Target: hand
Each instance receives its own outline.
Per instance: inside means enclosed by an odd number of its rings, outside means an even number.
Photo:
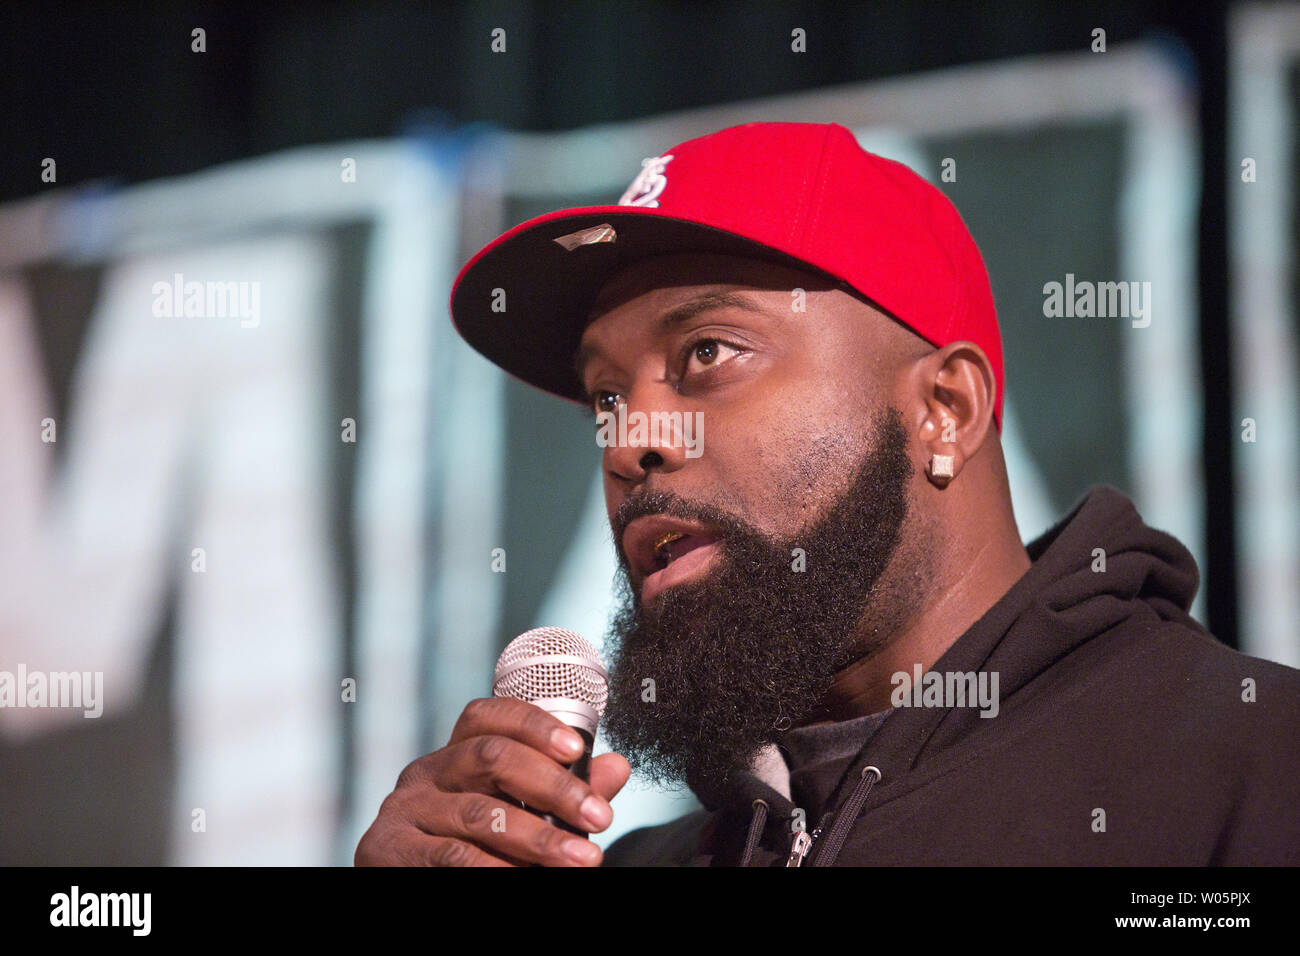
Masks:
[[[383,801],[377,817],[360,841],[353,859],[356,865],[441,866],[510,866],[536,863],[551,866],[597,866],[604,856],[592,841],[568,833],[510,802],[511,797],[540,812],[548,812],[590,833],[604,831],[613,819],[609,802],[626,783],[631,772],[626,758],[612,752],[591,759],[588,784],[565,768],[583,752],[579,734],[534,704],[503,697],[472,700],[463,711],[446,746],[412,762],[403,770],[392,793]]]

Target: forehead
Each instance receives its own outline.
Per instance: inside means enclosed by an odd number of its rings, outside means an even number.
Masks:
[[[792,290],[801,289],[808,293],[806,313],[816,313],[816,329],[839,341],[845,360],[863,350],[872,364],[916,359],[936,348],[849,287],[810,267],[807,271],[776,262],[718,254],[692,253],[653,257],[636,262],[605,280],[594,300],[574,358],[574,368],[580,379],[588,361],[633,328],[653,335],[674,327],[678,319],[696,315],[705,307],[733,304],[744,309],[775,315],[790,309]],[[782,309],[776,300],[785,301]]]
[[[685,254],[654,257],[640,261],[617,273],[602,285],[587,317],[588,325],[622,305],[640,299],[665,303],[688,297],[701,291],[703,287],[715,288],[722,286],[789,293],[795,287],[810,291],[831,289],[836,283],[822,275],[760,260],[715,254]]]

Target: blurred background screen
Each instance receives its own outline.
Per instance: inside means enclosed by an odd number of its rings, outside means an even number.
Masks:
[[[613,607],[614,558],[595,449],[584,412],[506,377],[457,338],[446,311],[452,277],[474,250],[517,222],[560,207],[614,202],[646,158],[707,131],[762,119],[843,123],[867,149],[908,163],[954,200],[986,258],[1000,317],[1008,371],[1004,435],[1017,518],[1026,540],[1055,523],[1092,483],[1111,483],[1131,496],[1148,523],[1173,533],[1195,554],[1203,580],[1193,612],[1221,641],[1258,656],[1300,666],[1300,516],[1297,512],[1297,328],[1300,6],[1133,4],[1025,12],[1019,5],[555,3],[294,7],[176,4],[123,17],[95,6],[17,10],[0,47],[7,105],[0,217],[0,671],[102,672],[101,714],[66,708],[0,707],[0,864],[345,864],[405,764],[444,743],[467,700],[488,694],[496,654],[519,632],[546,623],[574,629],[599,644]],[[1048,316],[1044,286],[1078,280],[1140,284],[1147,312],[1117,319]],[[600,843],[695,808],[694,798],[632,783]]]

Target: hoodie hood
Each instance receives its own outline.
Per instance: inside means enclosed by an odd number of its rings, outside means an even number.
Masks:
[[[1060,522],[1025,547],[1033,564],[1020,580],[931,666],[930,672],[989,672],[998,674],[999,720],[982,720],[976,707],[896,707],[869,742],[871,764],[879,774],[871,802],[884,802],[914,788],[955,761],[967,759],[965,745],[989,734],[1005,733],[1019,707],[1051,689],[1056,676],[1047,673],[1071,652],[1117,625],[1136,617],[1175,621],[1202,630],[1187,614],[1199,582],[1195,560],[1174,537],[1146,526],[1130,500],[1113,487],[1092,487]],[[725,793],[696,793],[707,808],[726,811],[733,824],[737,815],[752,823],[756,800],[762,802],[769,821],[787,820],[795,808],[791,801],[751,774],[740,774]],[[829,805],[840,806],[864,778],[865,760],[858,754]]]
[[[934,671],[985,671],[998,673],[1003,714],[1017,707],[1016,694],[1028,692],[1033,682],[1080,645],[1135,617],[1177,621],[1200,630],[1188,613],[1200,580],[1192,554],[1176,538],[1147,526],[1130,500],[1112,486],[1098,486],[1091,489],[1060,522],[1025,547],[1033,564],[1023,577],[930,668]],[[953,745],[985,722],[973,708],[933,709],[910,710],[918,719],[919,746],[908,752],[905,770],[912,770],[934,752]]]

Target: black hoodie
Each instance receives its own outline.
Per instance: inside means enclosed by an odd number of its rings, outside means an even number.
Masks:
[[[1112,487],[1095,486],[1065,519],[1026,547],[1033,565],[1003,598],[953,644],[930,671],[998,673],[998,716],[985,719],[978,707],[896,707],[850,763],[823,816],[799,831],[795,805],[755,776],[745,775],[727,798],[700,797],[706,808],[670,823],[629,832],[606,850],[605,865],[781,866],[798,857],[801,865],[1141,865],[1300,864],[1300,671],[1238,653],[1219,643],[1187,614],[1199,580],[1193,557],[1177,540],[1144,524],[1131,502]]]

